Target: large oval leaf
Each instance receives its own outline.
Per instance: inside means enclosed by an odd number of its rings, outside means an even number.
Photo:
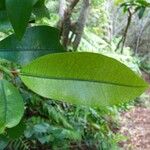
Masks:
[[[20,39],[21,39],[24,33],[26,28],[31,15],[32,10],[33,6],[34,5],[36,1],[34,0],[6,0],[6,8],[8,15],[13,27],[17,37]]]
[[[75,52],[77,53],[70,53],[52,54],[39,58],[23,68],[20,76],[22,80],[27,86],[30,89],[42,96],[58,100],[62,100],[71,103],[75,104],[79,104],[91,106],[104,106],[116,104],[127,101],[131,100],[138,96],[147,88],[147,84],[143,80],[127,67],[123,64],[112,58],[107,57],[103,55],[94,53],[89,53],[85,52],[81,53]]]
[[[64,52],[65,51],[59,41],[59,30],[55,28],[47,26],[36,26],[34,27],[28,28],[26,32],[21,41],[20,41],[16,38],[14,34],[8,37],[1,41],[0,42],[0,58],[6,59],[22,64],[28,63],[30,61],[42,55],[50,53]]]
[[[23,115],[24,111],[24,105],[23,100],[17,89],[11,84],[8,81],[4,80],[0,80],[0,133],[2,133],[3,132],[5,128],[10,128],[16,126],[20,121]]]

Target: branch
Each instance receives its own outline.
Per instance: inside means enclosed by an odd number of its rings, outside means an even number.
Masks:
[[[115,50],[116,52],[118,48],[119,49],[121,42],[122,44],[121,49],[121,53],[123,53],[123,49],[126,41],[128,30],[130,26],[132,18],[132,17],[134,13],[131,12],[129,8],[128,11],[128,15],[129,13],[127,24],[123,35],[121,39],[117,45]]]
[[[123,42],[122,45],[121,49],[121,53],[123,53],[123,49],[126,41],[128,30],[130,26],[132,18],[132,14],[133,15],[130,10],[129,8],[128,10],[128,14],[129,14],[126,28],[124,34]]]
[[[75,6],[76,6],[79,1],[80,0],[72,0],[70,6],[70,10],[73,10]]]
[[[61,32],[62,36],[62,42],[64,47],[67,48],[69,41],[69,35],[71,28],[71,15],[74,8],[77,4],[79,1],[80,0],[72,0],[69,6],[64,10],[63,8],[63,17],[61,17],[62,19],[58,22],[60,22],[59,24],[61,25],[61,29],[62,33]],[[62,15],[62,12],[61,13]]]
[[[76,36],[73,42],[73,46],[74,50],[78,50],[77,49],[81,40],[82,35],[83,33],[87,18],[90,4],[89,0],[83,0],[83,2],[82,9],[81,9],[79,17],[76,24],[75,29]]]

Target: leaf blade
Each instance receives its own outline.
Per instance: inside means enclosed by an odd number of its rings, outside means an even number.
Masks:
[[[50,53],[65,52],[64,48],[62,46],[59,41],[59,30],[55,28],[47,26],[37,26],[29,28],[28,28],[26,32],[21,41],[20,41],[16,38],[14,34],[8,37],[1,41],[0,42],[0,58],[5,59],[7,59],[14,62],[22,64],[25,64],[34,59],[40,56]]]
[[[21,96],[15,87],[7,81],[5,80],[0,80],[0,133],[2,133],[3,132],[5,128],[10,128],[16,126],[18,124],[22,117],[24,112],[24,105],[23,100]]]
[[[17,37],[20,39],[21,39],[26,29],[30,16],[31,16],[32,8],[35,2],[34,0],[22,0],[20,3],[20,0],[6,0],[5,5],[6,3],[6,8],[8,15],[9,18],[13,27]]]
[[[133,72],[129,68],[117,61],[113,59],[99,54],[91,53],[79,53],[69,53],[53,54],[42,57],[34,61],[30,64],[26,66],[22,69],[21,78],[26,85],[32,90],[42,96],[58,100],[62,99],[67,102],[77,104],[92,106],[104,106],[116,104],[122,101],[127,101],[139,95],[146,89],[147,85],[144,81]],[[130,94],[127,90],[132,91]],[[118,73],[118,76],[115,74]],[[128,78],[125,77],[128,75]],[[39,83],[42,82],[42,84]]]

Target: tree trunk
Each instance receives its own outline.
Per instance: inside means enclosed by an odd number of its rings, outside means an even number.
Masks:
[[[83,33],[87,18],[89,10],[89,4],[90,6],[89,1],[90,0],[83,0],[83,4],[82,7],[78,20],[76,24],[75,30],[75,34],[76,34],[75,38],[73,42],[73,49],[76,50],[77,50],[78,47],[81,40],[82,35]]]
[[[60,0],[59,7],[59,13],[60,19],[58,25],[58,26],[61,30],[61,37],[63,46],[66,48],[69,46],[73,46],[73,49],[76,50],[77,50],[78,47],[81,40],[81,38],[83,33],[87,18],[89,7],[89,0],[81,0],[83,1],[79,16],[77,21],[71,21],[71,17],[74,9],[78,3],[80,1],[78,0],[73,0],[69,1],[70,3],[70,5],[68,6],[66,6],[66,0]],[[70,36],[68,35],[73,34]]]

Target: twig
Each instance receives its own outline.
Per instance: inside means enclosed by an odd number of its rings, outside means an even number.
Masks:
[[[130,26],[132,18],[132,17],[135,12],[132,13],[129,7],[128,11],[128,15],[129,13],[127,24],[123,35],[121,39],[117,45],[115,50],[116,52],[118,48],[119,49],[121,42],[122,44],[121,49],[121,53],[123,53],[123,49],[126,41],[128,30]]]

